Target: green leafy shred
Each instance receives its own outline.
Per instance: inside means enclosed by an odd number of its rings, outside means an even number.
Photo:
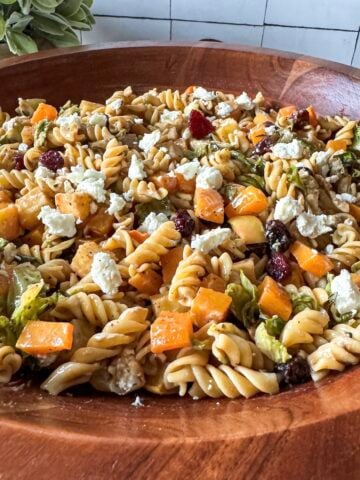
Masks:
[[[172,215],[171,214],[170,204],[167,197],[163,198],[165,199],[159,200],[154,200],[150,202],[142,204],[137,204],[135,207],[135,213],[139,221],[139,223],[143,223],[146,217],[152,212],[159,213],[163,213],[168,216]]]
[[[311,296],[304,293],[299,293],[301,294],[296,294],[294,295],[290,294],[293,305],[293,313],[294,315],[298,313],[299,313],[307,308],[310,309],[317,309],[317,306],[314,300]]]
[[[255,342],[259,349],[268,357],[272,360],[277,363],[285,363],[292,358],[288,352],[285,346],[277,339],[273,336],[268,333],[266,326],[264,321],[257,326],[255,333]]]
[[[276,316],[268,317],[264,316],[264,319],[265,327],[269,335],[275,336],[275,337],[280,335],[285,325],[285,323],[280,317]]]
[[[257,289],[241,270],[240,272],[240,284],[231,283],[227,287],[225,293],[231,297],[232,299],[231,309],[233,313],[244,326],[248,328],[249,327],[256,324],[258,320],[258,313],[259,311],[257,301]]]
[[[34,139],[34,146],[37,147],[43,147],[46,141],[47,134],[51,125],[51,122],[45,119],[38,123],[35,130]]]
[[[4,249],[5,246],[9,243],[6,239],[2,238],[0,238],[0,251]]]
[[[14,346],[16,342],[16,337],[14,333],[12,328],[12,324],[8,317],[4,316],[0,316],[0,346],[6,346],[4,345]]]
[[[265,182],[264,178],[259,175],[251,173],[247,174],[245,174],[240,176],[238,179],[241,184],[247,186],[253,186],[265,192]]]
[[[20,299],[22,295],[26,290],[29,285],[41,282],[41,277],[40,273],[33,265],[26,263],[13,267],[12,281],[11,281],[7,298],[7,313],[10,318],[15,308],[19,305]]]
[[[350,148],[355,151],[360,152],[360,126],[357,126],[354,131],[354,135],[352,143]]]
[[[301,180],[298,169],[295,165],[291,165],[287,173],[287,178],[288,182],[293,184],[299,189],[305,193],[305,188],[302,181]]]

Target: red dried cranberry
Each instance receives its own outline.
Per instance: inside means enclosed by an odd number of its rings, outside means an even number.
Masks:
[[[287,228],[284,223],[279,220],[272,220],[267,222],[266,227],[266,237],[269,243],[270,250],[276,252],[282,252],[286,251],[289,247],[291,242],[291,236]]]
[[[290,117],[290,119],[294,122],[293,125],[294,129],[299,129],[304,128],[308,123],[309,125],[309,112],[305,109],[301,109],[303,110],[298,110],[292,113]]]
[[[186,210],[179,210],[173,219],[175,224],[176,229],[180,232],[183,237],[187,237],[190,236],[195,226],[195,222],[194,220],[189,214]]]
[[[58,151],[54,150],[50,150],[40,155],[39,162],[41,165],[55,172],[59,169],[61,169],[64,165],[64,160],[62,156]]]
[[[210,121],[198,110],[191,110],[189,117],[188,123],[190,131],[193,137],[197,139],[201,139],[205,137],[209,134],[214,131],[214,128]]]
[[[254,153],[260,155],[262,155],[266,153],[271,151],[271,149],[274,144],[274,142],[272,138],[270,137],[265,137],[264,139],[257,143],[254,149]]]
[[[24,160],[24,156],[22,153],[18,152],[13,156],[14,166],[14,167],[16,170],[20,170],[25,169]]]
[[[286,279],[291,273],[291,266],[287,258],[284,254],[280,253],[273,253],[270,258],[267,265],[266,270],[271,277],[277,281],[281,281]]]
[[[299,357],[295,357],[294,359],[287,363],[276,364],[274,369],[276,373],[278,373],[280,377],[280,383],[291,386],[297,384],[304,383],[310,379],[310,368],[305,358]]]

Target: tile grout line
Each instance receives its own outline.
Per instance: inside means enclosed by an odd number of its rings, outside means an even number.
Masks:
[[[360,25],[358,31],[356,38],[354,49],[350,64],[351,66],[353,63],[356,51],[359,41],[360,29]]]
[[[169,6],[169,10],[170,26],[170,42],[172,39],[172,29],[173,25],[172,18],[172,0],[170,0]]]
[[[263,46],[263,42],[265,29],[265,22],[267,11],[268,4],[268,0],[266,0],[265,8],[264,12],[263,25],[263,29],[262,33],[260,46]]]
[[[312,30],[329,31],[334,31],[358,33],[358,30],[336,28],[326,27],[317,27],[294,25],[287,25],[267,23],[261,24],[240,23],[228,22],[223,22],[203,20],[195,20],[174,18],[154,17],[136,17],[121,15],[112,15],[96,14],[95,17],[104,18],[119,18],[123,19],[146,20],[169,21],[210,24],[223,25],[243,26],[254,27],[259,27],[266,26],[284,28],[292,28]]]

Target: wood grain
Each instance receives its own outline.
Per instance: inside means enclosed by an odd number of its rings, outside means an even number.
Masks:
[[[360,428],[360,370],[355,368],[343,374],[330,377],[316,385],[311,384],[271,397],[257,397],[247,401],[211,400],[196,401],[171,397],[157,398],[143,394],[144,407],[137,408],[131,405],[135,397],[123,398],[86,394],[53,398],[40,391],[37,387],[21,384],[0,389],[0,480],[45,479],[169,480],[199,479],[210,480],[306,480],[355,480],[360,478],[360,461],[358,435]],[[44,97],[52,103],[61,104],[68,99],[103,100],[115,90],[131,84],[139,93],[155,86],[161,88],[174,87],[182,89],[191,84],[237,93],[245,90],[253,94],[260,90],[271,100],[303,107],[311,104],[322,114],[340,113],[359,118],[360,106],[360,72],[355,69],[328,62],[266,50],[214,43],[180,44],[123,43],[44,52],[21,59],[11,59],[0,62],[1,104],[5,110],[15,107],[17,97]]]

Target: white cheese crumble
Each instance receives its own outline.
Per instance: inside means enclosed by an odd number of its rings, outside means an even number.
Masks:
[[[131,202],[133,199],[133,193],[130,189],[129,191],[123,193],[123,196],[124,198],[127,202]]]
[[[232,106],[225,102],[220,102],[217,107],[217,114],[221,116],[226,116],[230,114],[233,110]]]
[[[81,167],[72,167],[72,173],[68,175],[68,179],[77,185],[77,191],[88,193],[93,199],[100,203],[104,202],[106,198],[105,181],[105,175],[101,172],[91,169],[87,169],[85,170]],[[84,170],[82,173],[80,169]]]
[[[276,126],[274,125],[269,126],[264,128],[265,130],[266,135],[273,135],[276,131]]]
[[[275,144],[272,148],[272,152],[277,158],[284,159],[300,159],[303,154],[303,148],[302,144],[299,140],[295,139],[288,143],[279,143]]]
[[[201,87],[196,87],[193,93],[193,97],[205,101],[210,101],[215,99],[217,97],[216,96],[215,92],[206,90],[205,88]]]
[[[335,248],[333,244],[328,244],[325,248],[325,253],[328,255],[332,254]]]
[[[142,160],[137,157],[134,153],[131,158],[130,167],[129,165],[128,175],[131,180],[143,180],[147,176],[143,165]]]
[[[6,131],[8,131],[14,128],[17,120],[16,118],[13,118],[9,120],[4,122],[2,125],[2,128]]]
[[[351,312],[356,313],[360,308],[360,293],[359,289],[356,284],[352,281],[350,272],[344,269],[333,279],[331,283],[331,290],[332,294],[336,295],[335,300],[335,305],[340,314],[343,314]]]
[[[217,190],[220,189],[223,183],[223,179],[222,175],[220,171],[214,167],[202,166],[199,171],[196,178],[196,185],[198,188],[207,189],[209,188]]]
[[[315,160],[315,163],[320,174],[324,177],[329,173],[330,169],[329,162],[328,162],[331,155],[331,153],[327,151],[317,151],[319,152],[314,152],[312,156],[312,160]]]
[[[230,238],[232,231],[228,228],[224,228],[218,227],[205,233],[200,235],[200,234],[195,235],[191,240],[191,248],[199,250],[203,252],[203,253],[207,253],[213,249],[217,247]]]
[[[314,214],[304,212],[298,216],[296,220],[296,224],[297,228],[302,236],[310,238],[315,238],[325,233],[332,231],[331,225],[333,221],[332,217],[323,214],[319,215],[312,215]]]
[[[154,131],[148,134],[144,134],[143,138],[140,140],[139,144],[139,148],[146,152],[147,152],[154,146],[158,143],[161,137],[161,133],[160,130],[154,130]]]
[[[175,168],[175,172],[180,173],[185,179],[186,180],[190,180],[194,178],[198,171],[200,167],[200,162],[196,159],[193,160],[193,161],[180,165]]]
[[[135,124],[143,124],[143,119],[141,118],[135,118],[134,121]]]
[[[76,218],[71,214],[63,214],[52,208],[48,206],[43,206],[37,218],[47,227],[50,234],[68,238],[73,237],[76,233],[76,226],[75,228]]]
[[[167,109],[165,109],[161,115],[160,120],[162,122],[175,122],[181,116],[181,112],[179,111],[171,111]]]
[[[117,99],[113,100],[109,99],[107,101],[106,99],[106,104],[110,109],[115,110],[120,110],[123,104],[123,100],[121,99]]]
[[[255,106],[253,102],[246,92],[244,92],[234,100],[236,101],[236,102],[242,109],[247,110],[252,110],[254,107]]]
[[[35,179],[37,180],[44,179],[55,178],[55,172],[41,165],[39,165],[37,169],[35,171]]]
[[[99,125],[101,127],[105,126],[107,122],[107,115],[95,112],[89,117],[89,124],[95,126],[95,125]]]
[[[25,143],[20,143],[18,147],[18,149],[21,153],[25,153],[28,150],[29,146]]]
[[[354,203],[358,200],[357,199],[354,195],[347,193],[343,193],[339,194],[336,194],[336,198],[341,201],[349,203]]]
[[[113,193],[110,193],[110,204],[107,210],[107,211],[110,215],[114,215],[118,213],[123,209],[126,204],[126,202],[122,196],[116,193],[111,192]]]
[[[299,215],[299,214],[303,212],[303,207],[299,204],[297,200],[289,196],[285,196],[277,201],[275,208],[274,215],[274,220],[279,220],[285,224],[289,222]]]
[[[144,407],[144,403],[143,403],[141,398],[138,396],[137,395],[135,399],[131,404],[131,406],[138,407]]]
[[[145,219],[138,229],[141,232],[145,232],[150,234],[154,232],[164,223],[168,221],[167,217],[164,213],[160,213],[156,214],[155,212],[151,212]]]
[[[182,138],[185,140],[187,140],[191,138],[191,133],[189,128],[187,128],[189,127],[185,128],[182,134]]]
[[[121,276],[116,264],[109,254],[103,252],[99,252],[94,255],[91,268],[91,275],[92,279],[100,288],[104,293],[109,295],[113,295],[117,293],[118,289],[122,282]]]
[[[56,124],[61,127],[70,127],[70,125],[74,124],[78,127],[80,127],[81,123],[81,119],[77,113],[74,113],[69,115],[63,116],[59,116],[56,121]]]

